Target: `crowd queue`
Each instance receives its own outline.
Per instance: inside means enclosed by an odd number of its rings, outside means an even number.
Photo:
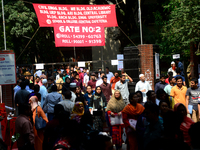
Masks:
[[[174,67],[176,63],[172,62],[172,66],[168,71],[168,79],[161,75],[160,80],[155,86],[155,90],[153,90],[143,74],[139,75],[140,81],[136,84],[134,93],[129,93],[128,87],[128,83],[133,81],[131,77],[122,70],[120,76],[118,71],[114,73],[110,72],[108,66],[105,73],[100,70],[97,72],[91,72],[87,69],[83,69],[76,66],[71,68],[68,66],[52,71],[52,67],[48,70],[37,70],[34,74],[34,80],[28,76],[20,76],[18,83],[14,89],[14,95],[17,117],[15,124],[16,126],[16,134],[20,135],[16,139],[19,150],[53,150],[105,150],[122,149],[122,144],[126,142],[128,150],[141,150],[154,149],[158,150],[181,149],[185,150],[196,149],[200,149],[198,133],[200,135],[199,111],[200,107],[199,102],[200,90],[197,79],[191,79],[190,83],[192,87],[186,88],[181,64],[178,61],[178,67]],[[27,68],[26,72],[30,72]]]

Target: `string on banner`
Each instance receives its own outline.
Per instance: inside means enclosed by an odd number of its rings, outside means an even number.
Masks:
[[[124,34],[131,42],[133,44],[136,46],[134,42],[130,39],[126,33],[118,26],[119,28]]]
[[[20,54],[16,60],[17,61],[20,57],[22,54],[26,49],[34,37],[38,31],[40,27],[41,26],[39,26],[36,31],[33,35],[32,37],[27,44]]]

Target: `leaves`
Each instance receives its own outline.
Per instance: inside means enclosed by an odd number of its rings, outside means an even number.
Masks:
[[[164,6],[164,8],[168,8],[168,12],[170,12],[169,19],[163,26],[161,36],[162,34],[162,40],[160,44],[164,44],[166,40],[170,43],[169,47],[163,47],[166,48],[164,49],[169,48],[173,54],[178,52],[186,56],[186,57],[189,56],[190,46],[191,43],[196,43],[200,41],[200,35],[199,37],[200,27],[200,2],[197,0],[184,0],[180,1],[176,0],[171,0],[171,1],[168,5]]]

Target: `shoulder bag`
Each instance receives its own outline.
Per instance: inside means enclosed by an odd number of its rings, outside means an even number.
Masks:
[[[42,117],[38,117],[37,111],[37,107],[36,106],[36,111],[35,124],[35,128],[38,130],[40,130],[46,127],[46,122]]]

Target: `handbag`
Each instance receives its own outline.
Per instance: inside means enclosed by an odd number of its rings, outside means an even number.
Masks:
[[[123,122],[122,113],[119,117],[117,112],[116,114],[115,112],[115,117],[110,116],[112,115],[108,115],[109,117],[109,119],[111,126],[116,125],[123,125],[124,123]]]
[[[46,122],[42,117],[38,117],[37,112],[37,106],[36,109],[36,113],[35,122],[35,126],[36,130],[38,130],[42,129],[46,127]]]

